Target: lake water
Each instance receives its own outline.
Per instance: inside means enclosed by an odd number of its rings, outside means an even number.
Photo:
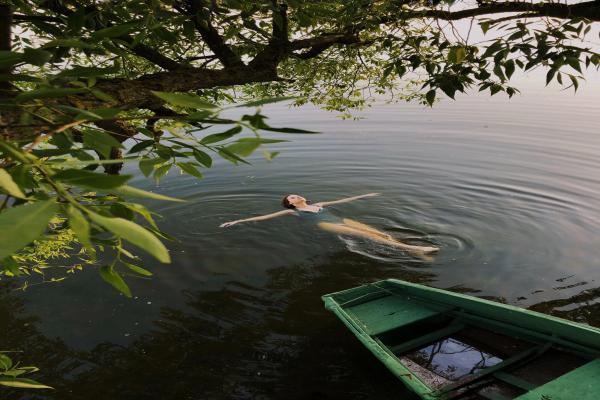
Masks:
[[[156,273],[152,279],[128,278],[135,299],[127,299],[105,284],[93,270],[71,276],[64,283],[34,286],[22,294],[3,284],[0,308],[0,338],[4,348],[24,350],[19,357],[44,369],[38,379],[57,388],[52,392],[11,392],[13,398],[56,399],[412,399],[402,387],[321,304],[323,294],[386,278],[398,278],[484,297],[600,326],[600,269],[600,137],[598,127],[600,96],[592,88],[580,94],[532,89],[513,99],[477,95],[444,102],[432,109],[410,104],[379,105],[359,114],[365,119],[341,121],[333,114],[307,107],[292,110],[283,105],[268,106],[264,111],[273,126],[288,126],[321,131],[320,135],[270,135],[293,141],[269,147],[282,153],[270,163],[259,154],[251,158],[252,166],[234,166],[219,160],[202,181],[172,172],[158,185],[138,175],[132,184],[187,200],[187,204],[155,202],[149,205],[165,217],[159,225],[180,240],[169,244],[174,264],[161,266],[147,257],[142,265]],[[292,216],[222,229],[217,226],[226,221],[278,211],[283,194],[298,193],[314,201],[334,199],[377,191],[383,195],[333,207],[335,214],[370,224],[400,238],[418,238],[442,247],[434,261],[426,262],[388,247],[319,231],[312,223]]]

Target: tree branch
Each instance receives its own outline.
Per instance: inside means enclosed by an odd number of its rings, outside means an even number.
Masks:
[[[190,68],[175,61],[163,55],[152,48],[143,44],[138,43],[131,47],[130,48],[135,54],[169,71],[174,71],[185,68]],[[129,44],[134,43],[134,39],[127,35],[118,38]]]
[[[211,51],[216,55],[225,68],[232,67],[239,67],[244,65],[240,58],[226,43],[217,30],[211,25],[210,11],[204,8],[202,0],[190,0],[190,9],[186,12],[184,8],[180,6],[175,8],[180,12],[185,14],[191,17],[196,29],[200,34],[202,38]]]
[[[586,18],[593,21],[600,21],[600,2],[594,0],[570,5],[562,3],[549,3],[543,2],[539,3],[519,2],[514,1],[483,4],[479,7],[456,11],[449,11],[434,9],[428,9],[402,12],[396,15],[380,18],[378,22],[383,24],[403,20],[422,18],[433,18],[450,21],[472,17],[492,14],[516,12],[535,12],[537,17],[574,18]]]
[[[290,50],[310,49],[302,53],[293,53],[294,56],[303,59],[309,59],[317,56],[334,45],[339,44],[353,44],[360,43],[360,39],[357,34],[348,32],[349,33],[338,33],[324,34],[320,36],[312,38],[302,39],[290,42],[289,46]]]
[[[174,71],[186,67],[163,55],[159,52],[148,46],[141,44],[136,44],[129,48],[133,53],[169,71]],[[63,6],[59,3],[54,1],[45,1],[40,7],[60,15],[67,17],[73,13],[73,11]],[[134,39],[128,35],[124,35],[117,38],[129,44],[134,44]],[[112,26],[104,24],[100,21],[98,21],[98,29],[106,28]],[[56,18],[59,22],[63,22],[59,17],[43,17],[48,18]],[[41,20],[45,21],[45,19],[38,18],[34,18],[30,21]]]
[[[255,68],[268,68],[275,69],[281,60],[289,53],[289,49],[287,5],[283,3],[277,4],[277,0],[273,0],[272,23],[272,34],[269,43],[254,58],[249,65]]]

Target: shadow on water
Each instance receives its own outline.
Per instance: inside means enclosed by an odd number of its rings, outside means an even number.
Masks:
[[[46,337],[36,329],[36,319],[25,316],[22,301],[9,292],[13,289],[4,285],[0,305],[0,324],[4,327],[0,339],[5,347],[24,351],[23,362],[37,364],[43,371],[37,378],[55,387],[56,391],[10,391],[8,399],[335,399],[412,399],[412,395],[371,355],[335,317],[323,308],[320,295],[382,278],[394,277],[430,285],[435,277],[431,273],[406,269],[390,270],[388,263],[378,263],[347,252],[341,252],[322,262],[288,267],[277,267],[268,271],[268,281],[260,288],[230,280],[219,290],[183,291],[187,306],[181,309],[163,307],[152,329],[127,346],[103,342],[90,351],[75,351],[59,340]],[[568,299],[550,301],[534,305],[532,309],[598,325],[600,288],[585,291]],[[455,291],[476,294],[477,290],[454,286]]]

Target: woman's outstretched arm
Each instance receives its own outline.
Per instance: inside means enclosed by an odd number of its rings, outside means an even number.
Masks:
[[[363,198],[379,196],[381,194],[379,193],[370,193],[368,194],[360,195],[333,201],[321,202],[315,203],[315,205],[322,206],[326,206],[336,204],[351,202],[352,201]]]
[[[286,209],[278,212],[273,213],[255,217],[227,222],[220,225],[221,228],[228,227],[236,224],[244,222],[257,221],[261,221],[270,219],[285,215],[294,213],[294,211],[290,209]]]

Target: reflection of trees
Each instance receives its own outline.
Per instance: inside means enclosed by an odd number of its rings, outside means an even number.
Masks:
[[[23,365],[34,365],[44,370],[44,375],[36,374],[27,377],[38,379],[44,383],[51,381],[53,385],[57,383],[57,388],[61,388],[62,375],[67,364],[77,360],[60,340],[47,338],[38,331],[35,326],[37,319],[33,317],[24,315],[24,302],[14,294],[18,286],[17,282],[3,281],[0,285],[0,350],[7,351],[15,351],[9,355],[15,362],[19,362]],[[2,387],[0,391],[0,399],[37,398],[36,394],[48,393],[45,391],[29,391],[15,390]]]
[[[532,310],[579,322],[586,323],[593,326],[600,327],[600,287],[581,291],[583,292],[565,299],[552,300],[539,303],[530,307]],[[559,308],[568,308],[563,310]]]
[[[600,287],[585,290],[571,297],[546,301],[535,304],[529,307],[529,309],[573,321],[585,323],[596,327],[600,327]],[[501,297],[481,296],[479,290],[463,286],[455,286],[445,289],[457,292],[481,297],[487,299],[503,303],[507,303],[506,299]],[[585,284],[587,282],[582,282],[554,289],[557,290],[568,289]]]
[[[455,381],[461,379],[466,376],[477,373],[480,370],[496,364],[499,360],[479,349],[456,340],[449,338],[437,342],[413,353],[407,356],[412,360],[427,369],[447,379]],[[438,358],[437,355],[448,356],[455,356],[450,359],[451,363],[446,363]],[[474,354],[478,354],[479,358],[476,362],[471,361]],[[450,350],[458,346],[460,350]],[[461,358],[460,355],[466,355],[466,358]],[[468,368],[466,372],[463,371]]]
[[[56,387],[56,391],[10,392],[9,399],[117,399],[121,400],[136,399],[338,399],[409,399],[399,384],[335,317],[323,308],[320,295],[379,279],[394,277],[422,283],[431,280],[433,276],[420,272],[411,272],[395,265],[368,260],[350,253],[343,252],[323,262],[301,266],[276,268],[270,271],[267,282],[259,288],[230,281],[221,290],[185,292],[188,307],[184,309],[164,308],[154,330],[146,333],[130,346],[123,347],[107,343],[98,345],[93,351],[83,353],[72,351],[59,341],[46,338],[34,328],[34,319],[23,317],[22,303],[14,296],[2,292],[4,298],[0,304],[0,338],[3,348],[26,350],[22,360],[42,367],[44,374],[35,378]]]
[[[412,396],[403,393],[402,386],[343,326],[322,304],[321,295],[380,278],[394,277],[423,282],[431,277],[424,273],[411,273],[396,265],[374,262],[350,253],[343,253],[316,265],[277,268],[270,271],[267,283],[260,288],[232,282],[215,291],[185,292],[187,309],[164,308],[154,330],[143,335],[130,346],[122,347],[106,343],[97,346],[93,351],[75,356],[61,344],[44,354],[36,352],[30,358],[39,360],[53,353],[52,359],[44,360],[45,375],[37,378],[58,388],[55,392],[35,392],[38,399],[162,399],[337,399],[398,398],[399,392],[408,400]]]

